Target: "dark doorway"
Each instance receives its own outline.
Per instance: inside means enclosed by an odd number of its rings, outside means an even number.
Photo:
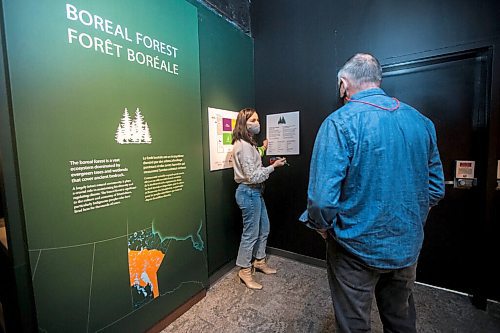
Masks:
[[[431,211],[425,229],[425,239],[417,272],[417,281],[462,292],[484,298],[481,286],[485,284],[485,274],[482,258],[487,255],[488,210],[493,209],[487,205],[487,197],[494,193],[489,193],[488,164],[494,157],[488,155],[488,148],[492,141],[488,129],[490,116],[489,97],[491,82],[491,50],[487,48],[437,56],[385,66],[382,87],[389,94],[415,107],[434,122],[438,137],[438,141],[446,182],[446,194],[441,203]],[[478,182],[470,188],[457,188],[454,184],[456,160],[475,161],[475,176]]]

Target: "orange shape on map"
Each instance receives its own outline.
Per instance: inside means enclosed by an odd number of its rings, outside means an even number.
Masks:
[[[142,280],[142,274],[145,272],[149,278],[153,286],[153,292],[154,298],[159,297],[159,289],[158,285],[157,272],[162,262],[165,255],[164,253],[158,250],[153,250],[143,249],[145,250],[137,251],[129,250],[128,253],[130,280],[130,285],[133,286],[138,279],[140,285],[144,287],[147,285],[147,281]]]

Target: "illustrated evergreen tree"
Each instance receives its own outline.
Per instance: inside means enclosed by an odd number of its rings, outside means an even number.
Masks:
[[[122,118],[115,134],[115,141],[120,144],[130,144],[151,143],[152,139],[149,127],[144,120],[144,116],[143,116],[140,111],[138,107],[132,120],[129,114],[127,108],[125,108]]]
[[[141,113],[139,109],[140,108],[137,108],[135,113],[135,117],[132,125],[133,129],[133,140],[131,140],[135,143],[140,143],[142,138],[143,138],[144,118]]]
[[[127,108],[125,108],[124,112],[119,125],[118,127],[115,135],[115,139],[118,143],[123,144],[128,142],[130,137],[131,129],[131,120]]]
[[[138,143],[139,139],[138,138],[136,127],[136,125],[134,121],[132,121],[131,126],[130,125],[131,130],[128,143],[134,144],[132,143]]]
[[[152,140],[148,124],[145,122],[143,129],[143,139],[142,141],[149,144],[153,141]]]
[[[120,124],[117,129],[115,136],[115,141],[120,144],[124,144],[125,142],[125,138],[121,124]]]

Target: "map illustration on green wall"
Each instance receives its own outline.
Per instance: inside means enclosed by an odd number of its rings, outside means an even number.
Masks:
[[[163,237],[155,230],[153,225],[153,227],[142,230],[129,235],[128,242],[129,249],[128,250],[129,260],[130,280],[134,302],[133,303],[134,308],[139,308],[152,299],[160,296],[160,290],[157,277],[157,272],[165,256],[169,255],[168,250],[169,246],[172,241],[184,241],[190,238],[195,249],[202,251],[204,244],[199,233],[193,237],[193,235],[182,239],[168,237]]]
[[[6,44],[20,177],[38,324],[42,332],[108,332],[145,331],[207,286],[207,276],[205,238],[200,83],[197,8],[183,0],[121,1],[74,0],[66,1],[5,0],[4,5]]]

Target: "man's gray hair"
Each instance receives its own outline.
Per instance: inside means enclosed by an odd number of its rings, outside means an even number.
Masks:
[[[358,53],[349,59],[339,71],[337,76],[338,80],[338,84],[340,85],[340,78],[345,77],[351,80],[354,84],[359,86],[364,83],[373,83],[380,84],[382,77],[382,70],[381,66],[379,62],[373,55],[365,53]]]

